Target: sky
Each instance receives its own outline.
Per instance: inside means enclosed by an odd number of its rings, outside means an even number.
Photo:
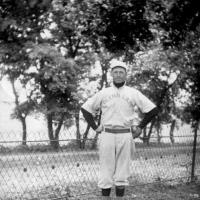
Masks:
[[[9,96],[14,97],[12,90],[11,84],[9,82],[6,78],[3,78],[0,82],[1,85],[5,91]]]
[[[4,77],[0,82],[1,85],[4,90],[10,97],[14,99],[15,98],[13,92],[11,84],[8,80]],[[16,87],[19,95],[19,99],[21,103],[22,102],[26,100],[26,95],[25,93],[20,86],[20,84],[16,82]]]

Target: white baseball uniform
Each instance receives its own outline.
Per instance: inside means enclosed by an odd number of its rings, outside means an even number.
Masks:
[[[89,112],[94,115],[100,108],[102,112],[101,120],[101,124],[105,127],[114,129],[121,128],[129,128],[133,125],[136,111],[135,108],[138,107],[142,113],[146,113],[150,111],[157,106],[149,100],[149,99],[136,89],[129,87],[125,85],[119,88],[118,88],[113,85],[111,87],[103,89],[85,102],[82,107]],[[128,178],[130,175],[131,151],[133,147],[133,140],[131,132],[123,133],[109,133],[104,131],[100,134],[99,143],[99,149],[100,167],[99,182],[98,184],[100,188],[111,188],[114,183],[117,186],[128,185]]]

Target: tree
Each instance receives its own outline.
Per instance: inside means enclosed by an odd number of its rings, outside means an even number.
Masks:
[[[150,123],[149,131],[144,130],[144,142],[148,144],[154,127],[156,129],[158,138],[160,137],[161,125],[164,123],[170,123],[174,120],[172,116],[180,117],[177,114],[177,107],[175,99],[179,96],[180,92],[179,88],[181,79],[179,67],[170,62],[170,58],[174,57],[175,53],[171,51],[166,51],[161,47],[155,48],[144,51],[146,52],[141,52],[135,55],[136,58],[135,63],[132,68],[131,74],[129,78],[128,84],[136,87],[149,97],[157,105],[159,112],[155,120]]]
[[[74,108],[74,104],[73,103],[75,95],[72,93],[76,91],[76,80],[75,76],[76,70],[73,60],[65,59],[61,53],[57,49],[57,48],[45,43],[39,45],[32,43],[28,43],[26,48],[30,49],[29,56],[35,64],[35,72],[31,72],[27,75],[34,80],[35,87],[39,89],[39,93],[36,97],[36,100],[40,100],[39,106],[41,111],[45,114],[47,121],[48,133],[50,141],[51,146],[55,149],[59,149],[59,134],[64,121],[72,116],[72,112]],[[55,125],[55,131],[53,125]]]
[[[30,67],[30,63],[27,56],[26,51],[23,51],[23,47],[28,40],[35,40],[39,26],[38,28],[37,24],[40,16],[49,8],[50,4],[49,0],[36,1],[14,0],[2,0],[0,7],[0,46],[1,50],[0,55],[0,61],[2,65],[1,71],[3,72],[3,75],[7,76],[11,82],[13,90],[15,97],[15,101],[16,107],[14,112],[13,117],[17,117],[22,123],[23,134],[22,139],[22,144],[26,144],[26,138],[27,134],[26,127],[26,117],[29,113],[31,108],[33,110],[33,102],[29,100],[25,103],[21,104],[15,87],[15,81],[18,80],[24,85],[26,85],[26,81],[23,81],[27,78],[24,75],[26,70]]]
[[[93,42],[97,46],[103,44],[110,52],[119,53],[125,53],[129,50],[137,52],[140,48],[142,43],[144,44],[153,39],[153,36],[150,30],[149,21],[146,15],[147,1],[145,0],[139,1],[135,0],[121,1],[115,1],[111,0],[107,1],[104,0],[96,3],[93,8],[96,10],[91,17],[90,21],[87,23],[90,23],[90,32],[85,34],[90,34],[92,33],[91,37]],[[95,22],[97,23],[94,23],[95,18],[99,20]]]
[[[197,0],[188,1],[188,0],[181,1],[177,0],[171,5],[170,9],[166,10],[164,16],[165,22],[160,24],[164,29],[169,32],[167,40],[169,42],[164,43],[166,47],[177,48],[180,52],[180,56],[184,57],[186,61],[187,61],[185,65],[181,66],[182,73],[184,71],[183,77],[185,80],[184,84],[181,86],[185,89],[191,94],[189,104],[186,110],[190,110],[191,117],[194,124],[199,124],[199,115],[200,117],[199,110],[200,112],[199,105],[199,100],[200,92],[199,88],[200,82],[200,75],[199,70],[200,72],[199,61],[199,45],[200,19],[200,8]]]
[[[16,106],[13,113],[11,115],[12,119],[13,118],[19,119],[22,125],[22,145],[27,145],[27,129],[26,120],[27,116],[31,114],[35,109],[35,103],[31,100],[29,99],[24,102],[20,103],[19,102],[19,97],[16,90],[14,81],[11,81],[12,88],[14,92],[13,91],[15,98],[15,102]]]
[[[165,46],[176,46],[176,47],[183,42],[187,38],[187,34],[192,31],[195,31],[198,26],[199,26],[200,20],[200,8],[199,4],[197,0],[175,0],[170,3],[170,6],[166,7],[162,11],[163,19],[160,23],[161,27],[168,33],[164,39],[163,37],[163,42]]]
[[[91,44],[88,38],[84,36],[84,31],[88,29],[87,22],[89,14],[90,16],[91,1],[67,1],[69,2],[64,1],[53,1],[53,7],[52,11],[53,17],[52,16],[53,24],[55,25],[53,29],[50,29],[52,36],[51,42],[56,43],[59,49],[62,49],[64,52],[64,57],[67,58],[74,59],[78,67],[76,73],[76,88],[78,88],[81,81],[89,69],[89,68],[94,62],[94,58],[93,49],[91,48]],[[74,95],[76,99],[75,98],[74,105],[74,115],[76,127],[76,137],[78,146],[81,146],[81,137],[79,121],[80,116],[79,115],[80,108],[81,104],[78,102],[81,102],[80,96]]]
[[[76,102],[71,91],[75,92],[75,71],[78,72],[77,69],[72,61],[75,57],[79,46],[79,37],[77,40],[73,40],[73,35],[67,35],[69,43],[65,46],[64,42],[66,38],[62,38],[64,32],[68,34],[66,24],[62,22],[62,17],[53,9],[51,9],[51,1],[46,0],[40,1],[3,1],[2,8],[2,20],[6,21],[1,25],[1,30],[3,33],[3,37],[1,38],[4,49],[8,47],[8,44],[18,46],[19,50],[16,55],[18,55],[21,63],[25,60],[20,59],[20,55],[27,55],[29,63],[25,71],[20,71],[20,66],[16,65],[20,72],[20,76],[23,77],[23,83],[29,83],[32,87],[34,91],[33,97],[34,101],[38,103],[38,107],[40,111],[45,113],[47,117],[48,132],[51,144],[54,148],[58,148],[59,145],[58,140],[60,130],[66,117],[68,118],[72,116],[72,111],[75,107],[72,101]],[[56,131],[53,130],[53,124],[56,124]],[[64,49],[66,55],[59,53]],[[54,14],[58,14],[58,19],[53,15]],[[54,29],[49,26],[57,27]],[[70,52],[66,52],[69,48]],[[9,61],[11,58],[7,56]],[[55,30],[55,35],[52,33]],[[6,57],[6,53],[4,52],[5,57]],[[74,21],[75,24],[78,21]],[[13,56],[12,53],[9,55]]]
[[[26,84],[21,83],[24,82],[21,80],[25,77],[23,75],[26,70],[27,69],[29,64],[28,65],[27,57],[21,52],[23,52],[20,46],[20,45],[13,44],[11,45],[7,44],[6,48],[4,48],[4,56],[2,56],[2,61],[4,64],[1,69],[3,76],[7,76],[9,81],[10,81],[15,99],[15,109],[13,114],[12,115],[13,118],[19,119],[22,125],[22,145],[26,145],[27,135],[27,131],[26,118],[34,109],[34,104],[31,100],[31,93],[29,94],[30,96],[27,96],[27,101],[25,102],[20,102],[19,97],[19,95],[15,86],[15,82],[18,80],[25,88]]]

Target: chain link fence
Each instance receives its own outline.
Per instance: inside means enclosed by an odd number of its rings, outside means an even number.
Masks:
[[[0,143],[0,199],[4,200],[19,199],[30,199],[34,200],[51,199],[88,199],[90,196],[92,200],[99,196],[100,192],[97,186],[98,172],[99,168],[98,155],[98,151],[90,148],[92,140],[88,138],[85,150],[77,148],[77,140],[71,139],[66,139],[60,140],[60,149],[57,151],[52,150],[48,140],[28,140],[26,146],[22,146],[20,141],[13,141],[5,138],[1,138]],[[199,178],[200,174],[200,144],[199,146],[200,136],[198,132],[195,143],[193,134],[175,137],[175,144],[165,143],[158,143],[154,141],[157,139],[152,137],[149,146],[137,141],[136,148],[135,159],[132,161],[130,183],[130,187],[140,185],[158,182],[170,181],[175,183],[181,181],[189,181]],[[163,139],[170,139],[168,137]]]

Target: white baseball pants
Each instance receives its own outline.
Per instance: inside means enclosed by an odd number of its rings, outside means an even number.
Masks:
[[[133,140],[132,135],[131,133],[116,133],[118,134],[112,133],[103,132],[100,134],[99,141],[99,156],[100,164],[99,179],[98,186],[101,188],[111,188],[113,185],[118,186],[123,186],[128,185],[128,179],[130,175],[130,170],[132,154],[134,150],[134,144]]]

